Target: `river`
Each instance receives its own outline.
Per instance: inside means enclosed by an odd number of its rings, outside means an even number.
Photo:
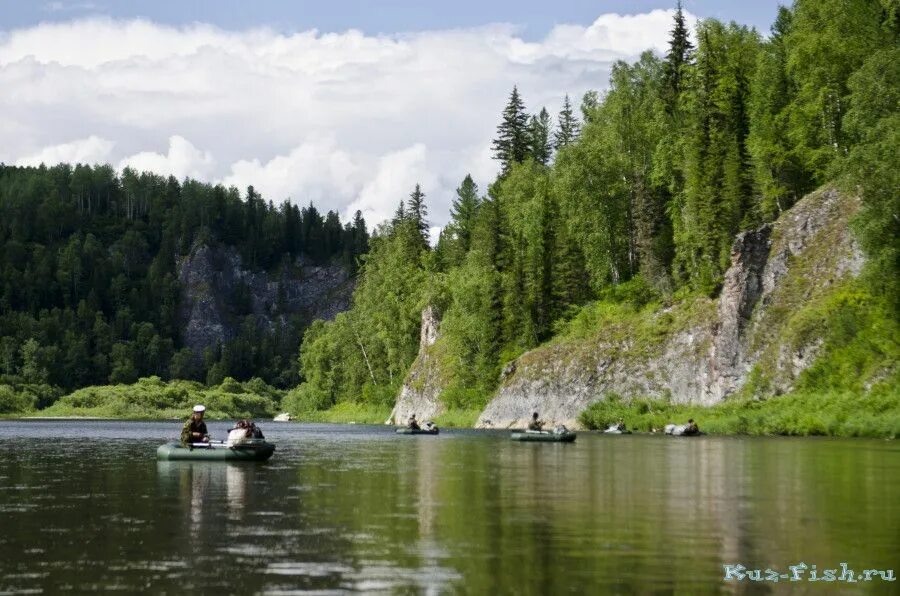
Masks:
[[[444,431],[438,436],[397,436],[387,427],[266,423],[261,427],[278,448],[269,463],[156,462],[155,447],[179,434],[181,423],[94,421],[0,421],[0,593],[50,593],[106,590],[127,593],[287,593],[347,591],[421,593],[782,593],[899,593],[900,583],[874,577],[868,582],[809,582],[813,564],[819,574],[829,568],[900,570],[900,445],[894,441],[775,438],[608,436],[582,432],[574,444],[513,443],[504,432]],[[797,582],[725,579],[726,564],[785,573],[802,562],[809,568]],[[224,439],[226,423],[210,423],[211,434]]]

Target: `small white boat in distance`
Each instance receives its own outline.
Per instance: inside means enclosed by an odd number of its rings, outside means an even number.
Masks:
[[[288,422],[292,420],[292,417],[288,412],[284,412],[279,414],[273,418],[273,421],[278,422]]]

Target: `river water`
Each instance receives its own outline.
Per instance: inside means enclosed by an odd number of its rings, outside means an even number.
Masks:
[[[900,448],[896,442],[859,440],[580,435],[574,444],[514,443],[502,432],[444,431],[438,436],[397,436],[388,427],[267,423],[262,428],[278,448],[269,463],[156,462],[155,447],[179,434],[181,423],[82,421],[0,421],[0,593],[50,593],[104,590],[126,593],[287,593],[347,591],[418,593],[685,593],[899,593],[900,582],[810,582],[808,570],[799,582],[724,579],[725,564],[784,572],[801,562],[821,572],[844,563],[858,574],[865,569],[900,572]],[[211,423],[213,437],[224,438],[227,424]]]

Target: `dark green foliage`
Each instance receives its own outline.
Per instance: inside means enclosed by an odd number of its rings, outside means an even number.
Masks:
[[[368,235],[360,213],[345,228],[334,211],[323,218],[313,206],[302,209],[286,202],[278,208],[264,201],[251,186],[243,200],[236,189],[124,170],[120,178],[107,166],[61,165],[50,168],[0,167],[0,374],[11,383],[48,384],[69,390],[88,385],[131,383],[144,376],[220,380],[228,375],[243,379],[259,376],[284,387],[296,382],[296,349],[306,321],[291,321],[287,333],[260,332],[254,324],[244,325],[238,337],[219,348],[214,359],[201,363],[182,347],[177,316],[180,296],[176,268],[176,261],[199,243],[232,245],[242,254],[244,266],[274,270],[287,265],[300,256],[314,263],[341,261],[351,267],[368,248]],[[249,288],[241,286],[227,308],[238,319],[252,312]]]
[[[699,46],[691,75],[690,88],[686,91],[687,123],[684,159],[685,183],[683,202],[679,204],[674,217],[678,219],[676,242],[678,264],[693,286],[704,291],[713,291],[730,261],[730,253],[734,235],[741,229],[757,223],[744,220],[752,211],[752,181],[749,156],[746,143],[750,122],[748,110],[751,77],[755,68],[760,39],[754,31],[732,24],[727,26],[715,21],[704,21],[698,29]]]

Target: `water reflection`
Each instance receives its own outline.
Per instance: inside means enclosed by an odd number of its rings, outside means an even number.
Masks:
[[[269,432],[280,448],[269,464],[214,462],[155,462],[154,449],[172,429],[162,426],[114,423],[96,427],[104,440],[85,440],[82,433],[48,443],[46,429],[22,424],[14,444],[0,422],[0,508],[4,531],[0,533],[0,592],[31,590],[80,592],[115,587],[131,592],[174,592],[196,584],[212,592],[289,593],[297,591],[358,590],[424,593],[560,593],[693,593],[781,591],[785,586],[722,584],[722,564],[783,568],[801,560],[824,567],[846,561],[854,568],[896,568],[900,542],[900,449],[895,443],[856,441],[581,436],[574,445],[513,444],[504,434],[448,432],[437,437],[395,437],[380,428],[281,426]],[[890,592],[891,585],[840,585],[842,593]]]

